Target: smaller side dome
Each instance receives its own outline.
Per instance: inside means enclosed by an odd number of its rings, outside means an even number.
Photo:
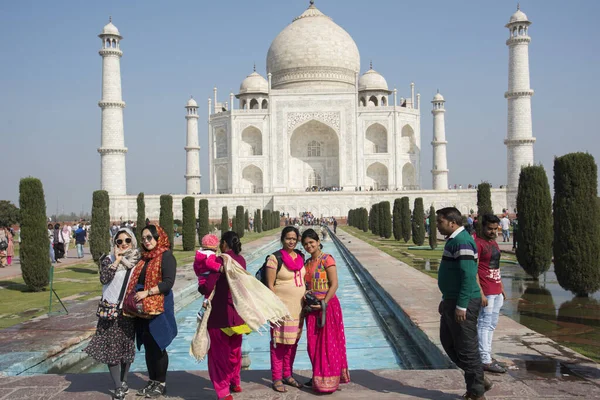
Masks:
[[[261,93],[268,94],[268,81],[263,77],[255,71],[247,76],[241,84],[239,92],[240,95],[250,93]]]
[[[389,92],[387,83],[384,77],[376,71],[371,68],[360,77],[358,83],[358,91],[374,90],[387,91]]]
[[[188,101],[186,107],[198,107],[197,103],[193,98],[192,96]]]
[[[445,101],[443,96],[438,92],[434,95],[433,100],[434,102]]]
[[[105,25],[102,31],[102,34],[105,35],[115,35],[120,36],[119,30],[118,30],[116,26],[111,23],[113,22],[110,22],[106,25]]]
[[[517,22],[529,22],[527,15],[520,10],[520,6],[518,6],[517,9],[517,11],[510,17],[509,24]]]

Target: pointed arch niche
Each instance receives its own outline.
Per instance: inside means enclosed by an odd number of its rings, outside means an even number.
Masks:
[[[407,123],[402,129],[401,133],[402,141],[402,148],[407,149],[409,154],[413,154],[417,152],[416,139],[414,131],[412,127]]]
[[[295,129],[290,138],[289,187],[294,190],[303,190],[310,186],[329,187],[339,187],[339,139],[334,129],[322,122],[315,120],[309,120]]]
[[[383,190],[388,188],[388,168],[381,163],[376,162],[368,166],[366,173],[367,177],[365,183],[367,188],[371,188],[371,187],[375,190]]]
[[[368,127],[366,131],[365,138],[365,154],[384,153],[388,153],[388,138],[387,129],[383,125],[379,123],[375,123]]]
[[[217,192],[218,194],[227,193],[228,193],[228,173],[227,168],[223,166],[219,166],[216,170]]]
[[[249,165],[243,169],[242,174],[242,185],[243,193],[263,193],[263,173],[261,169],[254,165]]]
[[[419,188],[416,182],[416,174],[415,169],[412,163],[408,162],[403,166],[402,171],[402,185],[405,190],[415,190]]]
[[[249,126],[243,130],[241,135],[242,139],[240,151],[240,156],[259,156],[263,154],[262,149],[262,134],[260,130],[254,126]]]

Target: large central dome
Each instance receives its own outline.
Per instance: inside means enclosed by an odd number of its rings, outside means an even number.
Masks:
[[[299,16],[278,35],[271,44],[267,56],[267,73],[272,73],[272,88],[307,88],[334,87],[354,89],[356,81],[356,75],[360,70],[360,58],[358,49],[352,38],[348,33],[320,11],[311,2],[310,6],[303,14]]]

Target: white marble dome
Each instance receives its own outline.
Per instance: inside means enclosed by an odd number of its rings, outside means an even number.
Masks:
[[[102,34],[105,35],[115,35],[120,36],[120,34],[116,26],[111,23],[113,22],[109,22],[108,24],[103,27]]]
[[[192,98],[190,98],[187,103],[186,107],[198,107],[197,102]]]
[[[311,4],[309,8],[289,25],[273,40],[267,55],[267,72],[272,74],[272,88],[319,87],[335,87],[354,88],[356,79],[355,74],[360,71],[360,55],[355,42],[347,32]]]
[[[374,91],[389,91],[387,83],[384,77],[376,71],[371,68],[360,77],[358,83],[358,91],[365,91],[369,90]]]
[[[434,102],[439,101],[445,101],[443,96],[442,96],[439,92],[434,95],[433,100]]]
[[[528,19],[525,13],[523,13],[520,9],[516,9],[518,10],[510,17],[509,24],[517,22],[528,22]]]
[[[244,79],[240,86],[239,94],[256,93],[268,93],[268,84],[267,80],[255,71]]]

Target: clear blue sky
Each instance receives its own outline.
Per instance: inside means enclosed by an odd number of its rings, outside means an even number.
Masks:
[[[0,133],[3,162],[0,198],[18,202],[18,179],[31,175],[43,180],[49,213],[90,210],[92,191],[100,188],[100,110],[97,104],[101,94],[100,32],[111,14],[123,37],[122,75],[127,156],[128,193],[156,194],[185,192],[185,103],[192,94],[199,102],[202,182],[203,193],[208,193],[206,102],[216,84],[223,102],[252,70],[253,62],[264,76],[267,50],[275,36],[308,6],[308,0],[220,1],[43,1],[22,0],[0,2],[2,49],[0,68]],[[391,88],[398,87],[399,96],[408,96],[411,80],[422,95],[422,140],[421,185],[430,189],[432,119],[430,101],[438,87],[447,100],[446,121],[450,182],[466,184],[489,180],[495,187],[506,181],[506,101],[508,48],[504,45],[509,33],[504,26],[516,8],[516,1],[493,1],[316,0],[316,6],[349,32],[359,46],[362,73],[373,59],[374,68],[383,74]],[[553,157],[574,151],[589,151],[600,161],[598,122],[600,53],[598,38],[600,34],[600,1],[524,0],[520,6],[532,22],[530,51],[531,83],[535,93],[532,102],[536,161],[543,163],[551,181]]]

